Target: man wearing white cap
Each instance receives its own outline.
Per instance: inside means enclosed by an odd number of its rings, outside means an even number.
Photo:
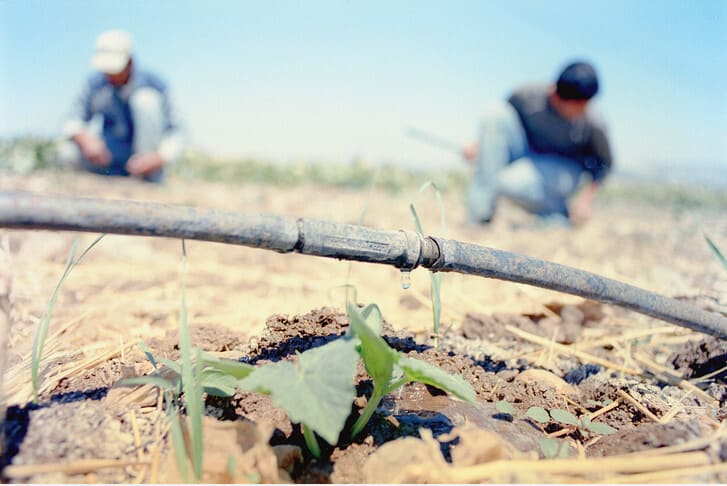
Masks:
[[[64,132],[74,143],[72,148],[75,154],[69,158],[76,159],[82,168],[99,174],[123,176],[135,176],[148,181],[162,182],[164,166],[172,163],[179,158],[183,149],[183,139],[179,125],[174,115],[166,86],[160,79],[150,72],[137,68],[134,62],[131,36],[127,33],[119,30],[108,30],[99,35],[96,41],[96,49],[91,63],[96,72],[89,79],[64,126]]]

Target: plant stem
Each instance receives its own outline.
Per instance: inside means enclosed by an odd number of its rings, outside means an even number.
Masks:
[[[410,377],[405,376],[400,379],[389,386],[383,394],[384,395],[388,393],[390,393],[395,390],[402,386],[403,386],[412,381]]]
[[[314,433],[311,428],[304,424],[301,424],[302,426],[304,438],[307,446],[312,455],[316,458],[320,458],[321,454],[320,447]]]
[[[352,438],[359,434],[363,430],[376,409],[380,401],[385,393],[375,386],[371,397],[368,401],[362,413],[355,423],[352,429]]]

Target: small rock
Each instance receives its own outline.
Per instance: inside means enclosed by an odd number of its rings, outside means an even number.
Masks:
[[[542,384],[554,389],[558,393],[565,395],[572,396],[578,395],[578,391],[564,380],[550,372],[545,370],[533,369],[529,369],[522,372],[515,377],[515,380],[525,383],[535,383]]]
[[[571,370],[563,377],[566,382],[570,384],[577,385],[579,384],[590,376],[594,375],[600,372],[602,368],[600,366],[589,364],[583,364]]]

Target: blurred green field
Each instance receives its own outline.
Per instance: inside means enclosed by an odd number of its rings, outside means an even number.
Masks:
[[[224,159],[214,158],[195,150],[188,150],[183,158],[170,169],[169,176],[190,180],[199,180],[239,185],[254,183],[286,187],[293,187],[307,184],[356,189],[364,189],[372,185],[395,193],[420,186],[428,181],[435,182],[442,192],[465,192],[469,177],[465,163],[459,171],[451,169],[439,172],[413,170],[405,167],[390,165],[373,165],[361,159],[336,164],[307,160],[281,164],[266,160],[244,158]],[[600,196],[603,202],[615,201],[657,205],[685,209],[696,207],[727,208],[727,190],[723,187],[688,184],[651,183],[633,180],[617,175],[608,180]],[[40,170],[68,170],[58,162],[56,143],[53,139],[33,136],[27,136],[10,139],[0,139],[0,172],[24,174]]]

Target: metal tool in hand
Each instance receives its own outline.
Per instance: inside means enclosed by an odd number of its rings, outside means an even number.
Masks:
[[[410,127],[406,131],[407,136],[441,149],[461,156],[462,152],[461,146],[451,141],[434,134],[415,128]]]

